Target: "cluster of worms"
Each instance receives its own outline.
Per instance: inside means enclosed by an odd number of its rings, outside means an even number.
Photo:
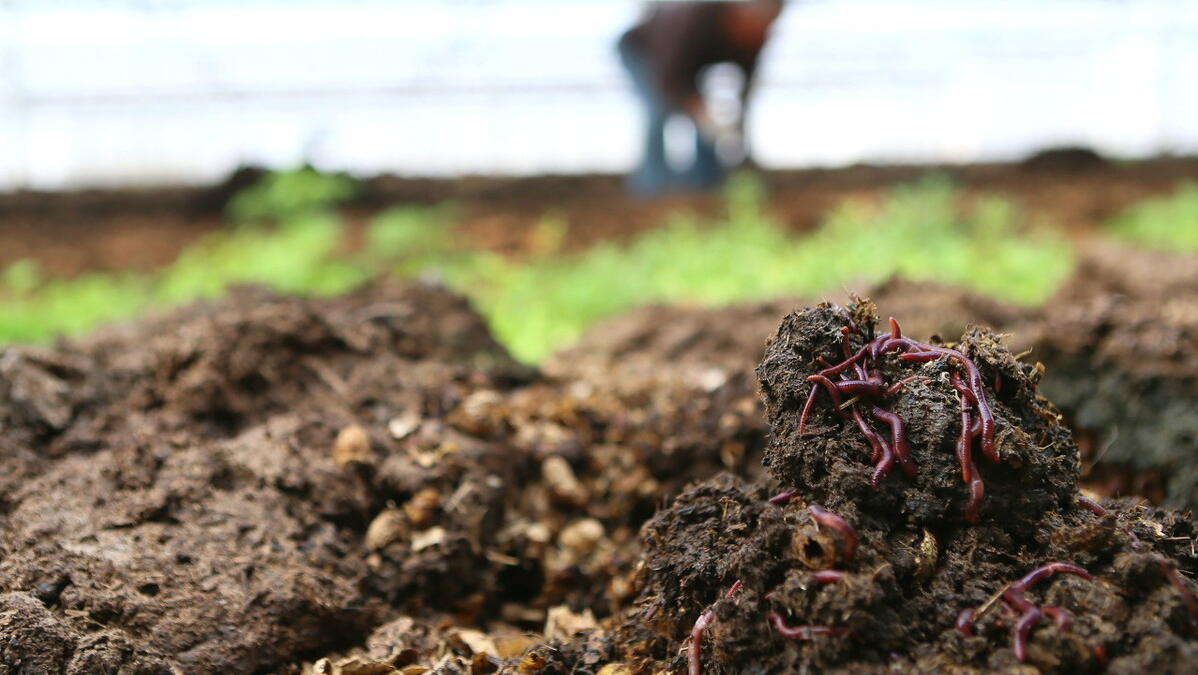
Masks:
[[[890,332],[869,340],[855,352],[851,347],[851,336],[862,334],[849,313],[836,307],[850,322],[841,329],[843,360],[835,365],[820,357],[825,368],[805,379],[813,385],[801,413],[799,428],[800,436],[820,391],[826,392],[836,414],[854,423],[872,448],[870,485],[875,489],[896,464],[909,479],[918,476],[918,467],[911,457],[904,419],[881,406],[912,380],[928,378],[915,376],[887,384],[877,363],[887,354],[896,354],[900,360],[915,364],[943,360],[950,366],[949,380],[960,401],[960,432],[956,444],[956,456],[969,491],[964,518],[975,524],[984,498],[984,484],[973,460],[974,438],[986,460],[996,464],[1001,460],[995,446],[995,422],[977,365],[957,349],[922,343],[903,336],[897,320],[889,318]],[[1078,565],[1053,561],[1034,569],[1009,585],[979,609],[968,608],[958,613],[954,627],[966,637],[974,637],[975,621],[997,604],[1009,616],[998,623],[1010,621],[1014,655],[1021,663],[1027,659],[1029,639],[1034,628],[1047,616],[1061,633],[1072,630],[1072,616],[1062,607],[1038,604],[1026,598],[1030,588],[1056,574],[1071,574],[1093,582],[1096,578]],[[853,561],[859,543],[856,529],[841,517],[812,502],[806,509],[819,528],[835,531],[839,553],[837,559],[847,565]],[[852,634],[850,627],[789,623],[785,612],[770,608],[763,617],[782,638],[811,639]],[[715,603],[699,615],[692,630],[688,656],[689,675],[701,675],[701,651],[705,630],[715,622]],[[1160,554],[1151,555],[1163,578],[1180,593],[1191,619],[1198,625],[1198,600],[1182,582],[1173,563]],[[833,584],[843,581],[850,573],[831,568],[810,570],[805,573],[817,584]],[[1103,506],[1081,495],[1077,506],[1102,518],[1107,512]],[[799,490],[792,489],[771,497],[768,501],[783,506],[799,496]],[[1104,644],[1094,645],[1093,656],[1100,665],[1108,663]],[[723,596],[732,598],[743,586],[738,579]],[[868,420],[884,424],[889,430],[888,436],[877,432]],[[775,602],[776,589],[761,596],[768,602]],[[1139,540],[1129,531],[1135,550],[1142,550]],[[995,391],[1002,385],[996,374]]]
[[[1012,644],[1016,658],[1021,662],[1026,661],[1028,641],[1031,631],[1043,617],[1051,618],[1059,631],[1066,632],[1072,629],[1072,616],[1060,607],[1039,605],[1028,600],[1024,594],[1036,583],[1058,573],[1072,574],[1093,582],[1094,577],[1079,566],[1062,562],[1052,562],[1033,570],[1015,582],[1011,583],[997,596],[978,610],[967,608],[958,614],[955,624],[956,630],[966,637],[974,637],[973,626],[977,618],[999,600],[1006,611],[1019,617],[1012,626]],[[1154,553],[1150,556],[1164,578],[1180,594],[1191,620],[1198,625],[1198,601],[1180,579],[1173,563],[1162,555]],[[1101,517],[1106,515],[1107,510],[1097,502],[1080,495],[1077,500],[1080,507]],[[1107,657],[1104,645],[1098,644],[1093,647],[1094,658],[1101,665],[1106,665]],[[1142,544],[1132,533],[1133,549],[1142,550]]]
[[[963,481],[970,487],[964,515],[970,523],[975,523],[984,497],[984,483],[973,461],[973,438],[979,438],[981,452],[992,464],[1001,461],[995,446],[995,421],[984,392],[982,378],[976,365],[959,350],[922,343],[902,335],[898,322],[892,316],[889,320],[890,332],[872,339],[854,353],[850,346],[850,335],[861,334],[856,323],[850,319],[850,325],[842,328],[841,345],[845,360],[831,365],[822,359],[827,367],[808,377],[812,387],[802,411],[799,429],[801,435],[819,392],[825,390],[837,414],[854,422],[872,448],[871,464],[875,467],[870,482],[875,490],[896,463],[910,479],[917,475],[918,467],[911,458],[904,419],[879,405],[899,392],[914,376],[889,385],[875,364],[886,354],[897,353],[900,360],[915,363],[925,363],[944,359],[954,367],[949,380],[959,396],[961,430],[956,445],[956,455],[960,464]],[[889,427],[889,439],[878,433],[867,420],[866,416]]]
[[[1089,581],[1096,581],[1092,575],[1077,565],[1061,562],[1051,562],[1035,569],[1009,585],[979,609],[968,608],[957,614],[955,629],[967,637],[974,637],[974,622],[996,603],[1015,618],[1012,628],[1012,645],[1015,656],[1021,662],[1026,661],[1031,630],[1045,617],[1051,618],[1059,631],[1066,632],[1072,629],[1072,616],[1061,607],[1037,604],[1027,598],[1026,593],[1037,583],[1057,574],[1071,574]],[[848,565],[854,559],[858,545],[858,535],[854,527],[839,516],[814,503],[807,506],[807,511],[818,526],[835,532],[838,536],[839,560]],[[820,637],[849,635],[852,631],[846,627],[806,624],[798,625],[790,624],[783,612],[772,609],[765,613],[765,618],[780,636],[792,639],[811,639]],[[705,630],[715,621],[715,604],[711,604],[697,619],[691,632],[691,642],[688,652],[688,675],[702,675],[701,652]],[[1173,563],[1161,555],[1153,553],[1152,558],[1164,578],[1181,596],[1191,620],[1198,625],[1198,601],[1181,580]],[[816,569],[807,572],[811,580],[820,584],[832,584],[844,580],[849,573],[834,569]],[[1107,513],[1106,509],[1093,500],[1079,496],[1077,505],[1101,517]],[[788,490],[772,497],[767,501],[781,506],[798,497],[798,490]],[[1094,657],[1101,666],[1107,663],[1106,647],[1100,643],[1093,647]],[[732,597],[741,589],[742,583],[738,579],[724,595],[724,599]],[[775,591],[771,591],[762,596],[767,601],[774,601]]]
[[[1032,628],[1045,616],[1051,617],[1061,632],[1070,630],[1072,623],[1072,616],[1061,607],[1036,605],[1024,596],[1028,589],[1039,581],[1058,573],[1066,573],[1076,575],[1091,582],[1095,578],[1079,566],[1061,562],[1053,562],[1033,570],[1017,581],[1010,584],[1002,593],[1000,597],[1004,607],[1010,612],[1016,613],[1020,616],[1012,628],[1013,640],[1013,649],[1016,657],[1021,663],[1026,659],[1028,639]],[[965,609],[957,616],[956,629],[967,637],[973,637],[973,622],[979,613],[973,609]],[[1100,644],[1094,651],[1100,662],[1105,661],[1105,652]]]

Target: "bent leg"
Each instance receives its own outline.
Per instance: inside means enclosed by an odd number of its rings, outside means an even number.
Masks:
[[[620,40],[619,49],[622,62],[629,74],[646,114],[645,140],[641,163],[628,179],[628,190],[640,196],[654,196],[674,187],[675,179],[666,159],[665,138],[665,126],[670,114],[658,94],[647,62],[641,54],[625,40]]]

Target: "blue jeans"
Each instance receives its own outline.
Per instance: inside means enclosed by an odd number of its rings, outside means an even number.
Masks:
[[[665,101],[646,60],[626,39],[621,39],[618,46],[621,59],[633,82],[635,90],[647,112],[647,128],[644,152],[641,163],[628,179],[628,189],[635,195],[649,197],[668,192],[706,190],[719,186],[725,178],[725,170],[718,157],[715,146],[696,130],[694,163],[682,170],[675,170],[667,163],[665,144],[665,125],[671,117],[682,113]]]

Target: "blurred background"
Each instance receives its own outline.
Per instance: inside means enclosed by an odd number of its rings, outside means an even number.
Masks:
[[[258,283],[297,293],[339,294],[384,274],[437,279],[469,295],[516,355],[533,362],[574,341],[597,320],[649,303],[721,305],[746,300],[836,294],[898,276],[947,283],[1027,306],[1043,304],[1074,271],[1079,253],[1095,241],[1182,251],[1198,249],[1198,6],[1193,0],[794,0],[787,3],[764,49],[744,129],[757,166],[710,192],[631,198],[622,185],[643,151],[644,115],[617,55],[616,39],[646,12],[646,3],[617,0],[408,0],[377,2],[174,0],[0,1],[0,341],[41,342],[203,297],[219,297],[231,284]],[[671,155],[685,155],[686,122],[666,128]]]
[[[635,20],[645,4],[626,0],[400,0],[396,2],[72,0],[52,3],[10,0],[0,3],[0,189],[67,189],[102,186],[203,184],[217,182],[239,165],[286,166],[306,161],[323,170],[427,176],[617,172],[636,160],[639,116],[615,53],[615,38]],[[1106,155],[1127,158],[1198,150],[1198,6],[1190,0],[814,0],[789,2],[766,49],[749,126],[759,163],[768,168],[844,165],[859,162],[973,162],[1017,159],[1048,146],[1086,146]]]

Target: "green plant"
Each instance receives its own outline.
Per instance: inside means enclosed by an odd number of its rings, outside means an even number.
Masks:
[[[764,197],[759,183],[742,175],[729,184],[726,218],[706,224],[691,216],[676,215],[666,227],[648,231],[623,248],[605,243],[579,254],[521,261],[492,260],[481,266],[451,269],[451,284],[476,298],[499,337],[519,358],[534,361],[577,338],[592,322],[642,304],[679,303],[713,305],[785,295],[812,295],[877,282],[896,274],[911,278],[954,283],[1014,302],[1035,303],[1046,299],[1073,267],[1073,254],[1065,241],[1045,233],[1029,231],[1011,203],[995,198],[983,199],[969,209],[960,209],[956,192],[947,180],[935,178],[898,188],[879,206],[850,201],[834,210],[820,229],[806,236],[790,236],[763,211]]]
[[[1173,194],[1165,197],[1146,200],[1129,208],[1108,223],[1108,230],[1122,239],[1154,248],[1181,251],[1198,251],[1198,182],[1185,182],[1178,186]]]
[[[230,284],[257,283],[296,293],[330,294],[346,291],[380,272],[441,278],[477,303],[499,337],[520,358],[534,362],[575,339],[595,321],[650,302],[714,305],[786,295],[807,297],[879,281],[893,275],[955,283],[1018,303],[1042,302],[1071,269],[1073,253],[1062,239],[1029,229],[1010,202],[987,197],[965,207],[950,182],[934,178],[898,188],[879,204],[848,202],[833,210],[817,231],[794,237],[765,213],[763,186],[748,176],[737,176],[728,186],[725,216],[710,222],[682,212],[625,245],[600,244],[580,253],[560,253],[569,223],[560,215],[547,216],[529,232],[530,254],[521,259],[460,247],[452,235],[453,209],[410,207],[385,211],[368,225],[364,252],[353,256],[344,252],[345,222],[327,209],[345,191],[319,189],[303,199],[268,195],[299,190],[301,182],[325,178],[307,173],[308,178],[271,179],[234,200],[246,222],[207,237],[183,253],[172,266],[156,274],[89,275],[63,280],[45,278],[34,264],[24,262],[0,272],[0,342],[44,340],[56,334],[80,332],[99,322],[128,318],[150,307],[167,307],[201,297],[219,297]],[[278,224],[254,223],[268,213]]]
[[[227,214],[234,220],[240,222],[253,222],[269,220],[284,221],[294,217],[325,211],[356,196],[360,189],[358,182],[347,175],[322,173],[308,165],[289,171],[272,171],[256,184],[236,194],[227,205]]]

